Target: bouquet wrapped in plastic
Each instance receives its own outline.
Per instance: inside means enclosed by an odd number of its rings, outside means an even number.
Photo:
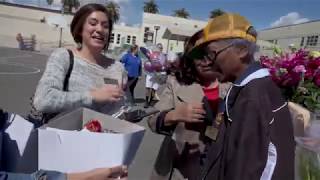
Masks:
[[[320,178],[320,139],[318,138],[307,137],[301,138],[303,137],[299,138],[296,138],[297,145],[296,154],[296,180],[319,180]]]
[[[140,47],[140,50],[147,59],[148,60],[144,62],[144,68],[145,72],[150,73],[156,73],[165,71],[167,66],[167,58],[165,54],[161,52],[159,48],[157,46],[153,45],[145,47]]]
[[[261,56],[260,60],[263,66],[269,69],[270,72],[274,81],[282,90],[287,99],[291,101],[299,104],[311,111],[320,110],[320,52],[314,51],[310,52],[306,50],[301,49],[297,51],[292,53],[282,54],[273,57]]]

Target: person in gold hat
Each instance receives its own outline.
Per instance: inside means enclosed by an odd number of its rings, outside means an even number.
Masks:
[[[279,89],[272,81],[268,70],[261,67],[259,63],[255,61],[254,56],[256,49],[256,41],[257,33],[250,23],[243,17],[237,14],[230,14],[228,13],[210,20],[204,29],[204,35],[188,53],[188,56],[192,58],[203,58],[212,61],[215,68],[221,75],[219,80],[222,82],[232,82],[232,86],[229,90],[222,105],[219,108],[219,112],[215,121],[219,126],[219,131],[216,139],[213,144],[209,147],[208,156],[205,167],[201,175],[201,179],[220,180],[273,180],[294,179],[294,151],[295,147],[292,123],[287,103],[283,97]]]

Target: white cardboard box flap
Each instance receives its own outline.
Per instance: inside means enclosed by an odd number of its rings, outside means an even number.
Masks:
[[[8,119],[10,124],[5,130],[3,136],[3,142],[2,146],[3,154],[2,152],[3,157],[2,162],[2,170],[12,172],[24,172],[28,173],[34,170],[34,167],[26,163],[33,159],[36,157],[31,155],[25,156],[30,152],[34,151],[36,153],[38,152],[34,148],[30,139],[31,134],[34,130],[33,124],[27,121],[22,117],[18,115],[14,114],[10,114]]]
[[[4,142],[3,153],[6,159],[6,170],[11,172],[30,173],[38,169],[53,170],[64,172],[76,172],[90,170],[94,168],[106,167],[123,164],[128,165],[132,162],[143,138],[145,130],[143,127],[103,114],[84,108],[80,108],[56,118],[44,126],[37,129],[33,129],[33,125],[18,115],[6,130],[3,139]],[[99,120],[104,128],[117,132],[119,133],[98,133],[79,131],[87,121],[94,119]]]
[[[95,168],[112,166],[124,164],[128,165],[132,162],[144,135],[145,128],[128,122],[114,118],[108,115],[103,114],[84,108],[80,108],[52,121],[44,127],[39,129],[39,167],[43,169],[54,170],[65,172],[74,172],[88,170]],[[100,121],[104,129],[112,130],[119,133],[101,133],[83,132],[79,131],[85,123],[92,119],[95,119]],[[45,129],[45,127],[59,128],[59,130],[49,129]]]

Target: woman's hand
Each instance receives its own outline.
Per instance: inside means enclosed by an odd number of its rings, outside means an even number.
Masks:
[[[110,102],[115,102],[119,101],[124,94],[123,90],[117,85],[105,84],[100,88],[99,88],[91,90],[91,96],[92,96],[94,101],[99,103]]]
[[[171,125],[179,122],[192,123],[199,123],[204,121],[202,119],[204,118],[205,112],[201,103],[183,103],[179,105],[175,107],[175,109],[167,113],[166,117],[165,118],[165,125]]]
[[[73,173],[67,174],[67,180],[120,180],[125,180],[127,179],[128,171],[126,166],[115,166],[117,167],[107,168],[100,168],[94,169],[90,171],[79,173]]]

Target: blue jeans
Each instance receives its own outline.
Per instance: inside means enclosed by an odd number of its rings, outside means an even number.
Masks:
[[[47,171],[41,170],[31,174],[14,173],[0,172],[0,180],[38,180],[42,179],[51,180],[66,180],[66,176],[65,174],[53,171]]]

